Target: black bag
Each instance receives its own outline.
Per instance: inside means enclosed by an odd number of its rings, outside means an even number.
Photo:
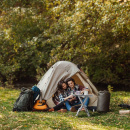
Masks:
[[[33,92],[34,94],[33,90],[26,88],[22,87],[24,88],[21,88],[21,92],[18,98],[14,104],[13,111],[31,111],[33,107]]]

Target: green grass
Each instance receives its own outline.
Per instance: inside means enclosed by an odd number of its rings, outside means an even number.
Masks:
[[[130,129],[130,115],[120,115],[118,110],[122,109],[117,105],[123,102],[126,103],[130,103],[130,93],[128,92],[112,92],[111,97],[110,110],[111,111],[107,113],[103,113],[93,112],[89,111],[91,116],[92,117],[87,117],[86,113],[82,111],[83,112],[80,112],[78,117],[75,116],[76,113],[69,112],[65,113],[51,112],[12,112],[13,105],[18,96],[19,96],[20,90],[10,89],[0,87],[0,130],[17,130],[21,129],[28,130],[41,130],[45,129],[50,130],[57,129],[66,130],[82,130],[86,129],[95,130],[118,130],[122,129],[127,130],[125,129]]]

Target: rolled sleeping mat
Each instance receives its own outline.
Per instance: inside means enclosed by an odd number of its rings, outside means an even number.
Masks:
[[[99,91],[98,96],[97,109],[98,112],[108,112],[109,111],[110,97],[110,93],[109,92],[104,90],[105,91]]]

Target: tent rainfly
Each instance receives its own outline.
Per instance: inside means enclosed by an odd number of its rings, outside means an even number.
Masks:
[[[68,61],[58,61],[49,69],[41,79],[37,85],[38,87],[41,91],[42,95],[42,99],[46,100],[48,102],[46,102],[49,107],[54,107],[55,105],[52,99],[52,97],[57,90],[57,86],[59,81],[62,79],[66,80],[66,79],[71,77],[75,80],[76,84],[78,84],[89,88],[90,91],[88,92],[90,93],[94,96],[90,97],[89,105],[87,106],[97,106],[98,95],[98,91],[94,85],[92,83],[84,72],[77,67],[78,66],[73,63]]]

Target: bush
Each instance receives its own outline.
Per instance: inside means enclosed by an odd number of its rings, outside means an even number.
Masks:
[[[77,1],[71,1],[65,0],[61,3],[60,1],[55,0],[52,2],[51,0],[47,1],[40,1],[35,0],[26,2],[27,1],[10,1],[9,4],[6,0],[1,2],[1,16],[0,21],[2,32],[1,30],[0,44],[2,48],[0,59],[1,78],[0,80],[5,81],[12,81],[18,79],[26,78],[30,77],[39,80],[42,75],[41,72],[45,72],[48,68],[57,61],[62,60],[67,60],[82,65],[82,68],[95,83],[101,83],[114,84],[121,83],[125,85],[129,85],[128,79],[129,71],[128,73],[129,66],[128,55],[129,57],[128,48],[130,31],[129,14],[129,4],[127,3],[121,4],[113,1],[111,2],[105,1],[107,2],[102,3],[96,0],[90,1],[79,0]],[[6,8],[4,8],[6,4]]]

